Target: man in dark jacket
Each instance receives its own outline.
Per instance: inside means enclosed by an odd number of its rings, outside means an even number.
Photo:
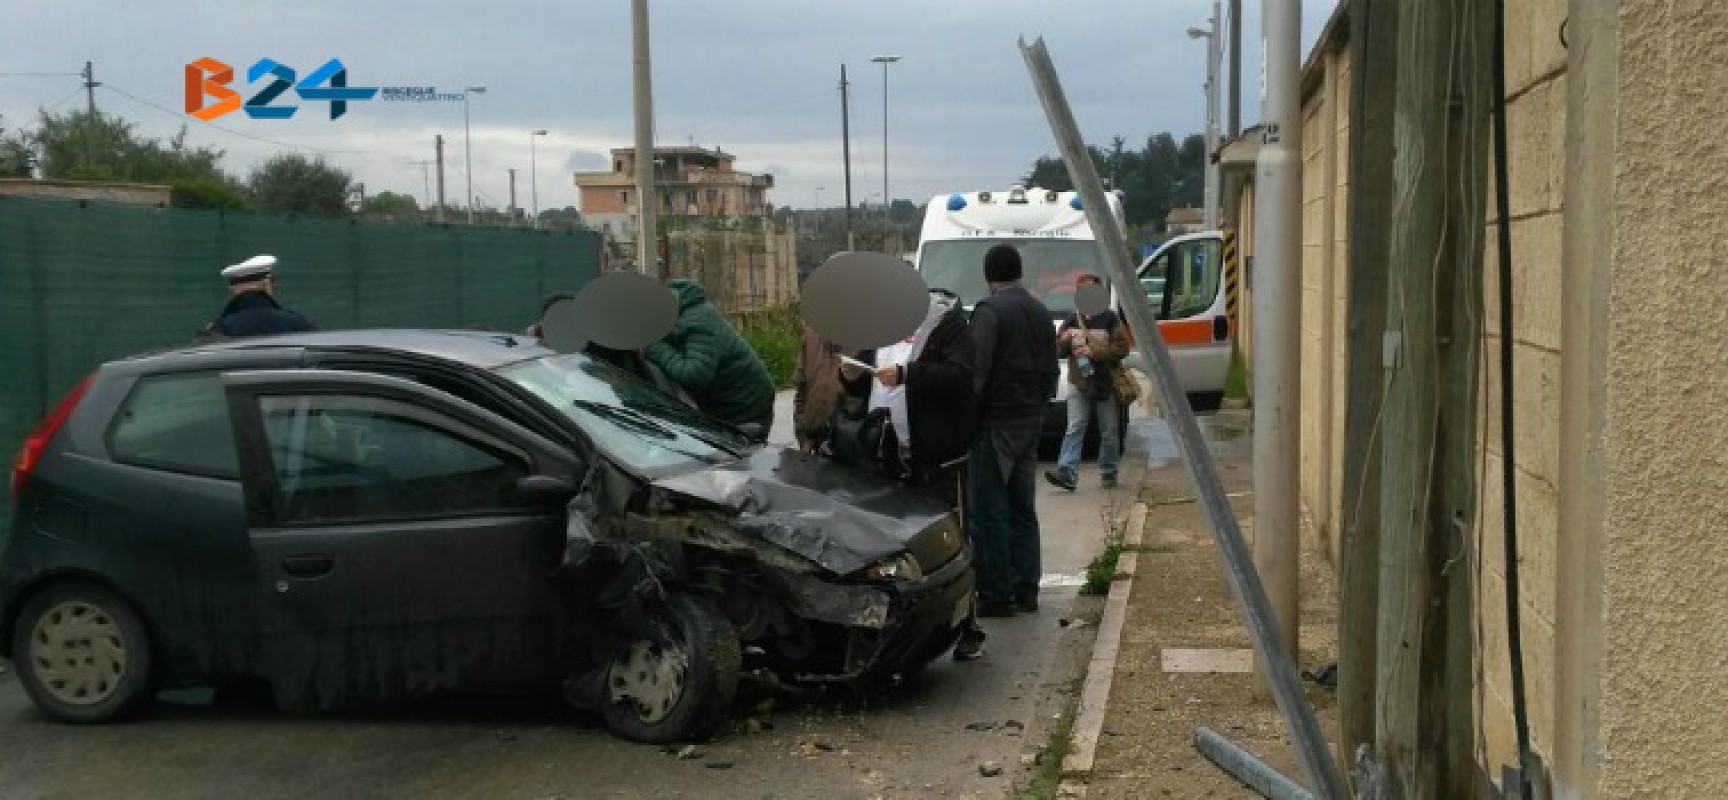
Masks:
[[[879,414],[889,420],[881,439],[845,444],[830,440],[829,449],[863,453],[875,469],[937,494],[957,510],[961,511],[966,460],[974,425],[973,406],[975,347],[957,296],[943,289],[931,289],[926,321],[903,343],[858,353],[857,360],[877,366],[873,372],[850,366],[840,367],[840,384],[845,393],[835,415]],[[973,660],[983,655],[985,636],[969,615],[953,652],[956,660]],[[832,424],[828,436],[856,436],[870,427]]]
[[[710,302],[702,285],[684,278],[667,282],[679,303],[678,317],[670,333],[644,350],[645,357],[692,398],[696,406],[707,414],[736,425],[754,424],[760,427],[759,436],[765,440],[773,421],[775,386],[767,368],[745,340]]]
[[[1082,320],[1080,311],[1065,321],[1058,335],[1058,355],[1067,359],[1070,390],[1067,400],[1067,425],[1056,468],[1044,475],[1051,483],[1069,491],[1076,490],[1085,434],[1093,417],[1097,417],[1100,440],[1097,463],[1104,488],[1116,487],[1120,453],[1119,426],[1121,422],[1121,409],[1114,390],[1114,372],[1125,368],[1120,364],[1130,348],[1126,329],[1114,310],[1107,309]],[[1102,284],[1096,275],[1083,275],[1077,285]]]
[[[260,255],[221,270],[221,275],[228,283],[230,297],[220,316],[199,331],[199,339],[232,338],[315,331],[317,327],[300,315],[282,307],[274,298],[273,270],[277,260],[271,255]]]
[[[978,412],[978,426],[969,463],[969,532],[978,555],[979,616],[996,617],[1037,610],[1041,559],[1041,540],[1035,504],[1038,439],[1046,406],[1054,391],[1058,374],[1054,324],[1049,310],[1021,286],[1022,266],[1019,251],[1004,243],[991,248],[985,255],[983,267],[991,294],[975,306],[971,328],[975,343],[977,363],[974,381]]]

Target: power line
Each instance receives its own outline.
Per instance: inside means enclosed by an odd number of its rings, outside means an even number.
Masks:
[[[329,155],[352,154],[380,154],[384,151],[354,149],[350,150],[331,149],[302,145],[298,145],[245,133],[207,121],[188,116],[137,96],[109,83],[104,83],[100,87],[114,92],[133,101],[172,116],[183,121],[190,119],[212,129],[245,139],[289,149]]]
[[[0,72],[0,77],[83,77],[83,74],[79,72]]]

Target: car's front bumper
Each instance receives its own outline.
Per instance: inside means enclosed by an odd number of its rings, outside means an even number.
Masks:
[[[813,592],[800,592],[805,596],[793,604],[793,611],[810,620],[840,625],[843,629],[844,653],[830,673],[797,675],[800,680],[849,680],[869,674],[890,674],[939,656],[951,647],[971,609],[974,581],[971,550],[968,546],[938,570],[915,581],[861,585],[846,585],[841,592],[834,584],[825,584],[823,609],[812,608]],[[842,616],[831,613],[842,596],[851,612]]]

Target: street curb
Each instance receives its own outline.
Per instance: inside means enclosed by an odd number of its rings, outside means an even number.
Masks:
[[[1102,732],[1121,642],[1121,634],[1126,620],[1127,606],[1137,566],[1138,551],[1149,507],[1144,502],[1136,502],[1130,511],[1122,538],[1123,547],[1118,560],[1118,572],[1126,577],[1112,583],[1105,605],[1081,694],[1072,733],[1071,748],[1062,765],[1064,796],[1085,796],[1085,785],[1071,786],[1069,779],[1084,779],[1091,775],[1094,765],[1097,745]]]

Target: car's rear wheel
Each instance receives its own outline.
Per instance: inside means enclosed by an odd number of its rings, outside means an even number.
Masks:
[[[129,604],[112,591],[87,583],[59,583],[35,594],[26,605],[15,625],[13,646],[14,664],[24,688],[38,708],[49,717],[63,722],[92,723],[116,720],[137,709],[150,695],[153,664],[146,629]]]
[[[625,738],[648,743],[664,743],[705,739],[719,727],[736,693],[741,660],[740,644],[734,626],[707,600],[676,593],[650,612],[649,629],[620,647],[607,668],[600,712],[609,728]]]

